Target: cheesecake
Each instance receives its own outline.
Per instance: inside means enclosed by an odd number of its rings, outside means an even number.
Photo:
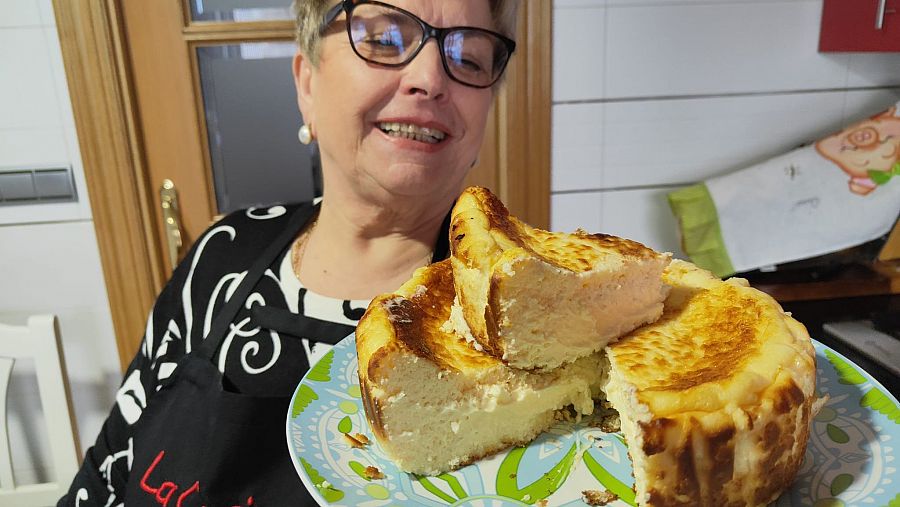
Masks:
[[[811,421],[821,402],[815,395],[815,356],[809,333],[771,298],[737,277],[724,281],[688,262],[672,259],[628,240],[582,233],[563,235],[531,229],[513,218],[485,192],[470,189],[458,200],[451,222],[452,258],[420,269],[397,291],[374,298],[356,329],[359,380],[366,417],[382,449],[401,471],[436,476],[513,446],[526,444],[554,424],[562,414],[591,415],[597,402],[611,407],[617,415],[632,463],[637,504],[642,507],[683,506],[765,505],[774,501],[794,480],[805,454]],[[601,317],[621,324],[600,324]]]
[[[550,232],[531,227],[510,214],[501,201],[488,190],[480,187],[470,187],[460,195],[451,213],[450,235],[451,257],[456,296],[451,315],[454,331],[468,340],[475,348],[501,360],[513,368],[549,370],[601,350],[611,341],[643,324],[655,321],[661,315],[668,288],[662,281],[662,273],[671,255],[659,253],[637,242],[604,234]]]
[[[393,293],[379,296],[372,301],[356,329],[359,376],[362,398],[368,422],[381,447],[401,470],[415,474],[434,475],[454,469],[512,446],[526,444],[553,425],[563,409],[589,416],[605,380],[602,353],[589,355],[550,371],[541,372],[513,369],[497,358],[473,348],[447,325],[455,293],[450,261],[445,260],[417,270],[411,279]]]
[[[791,484],[803,460],[809,435],[810,421],[816,410],[814,348],[804,326],[783,312],[777,301],[736,278],[724,281],[690,263],[676,260],[667,269],[663,277],[672,288],[661,319],[630,334],[607,347],[608,379],[604,387],[605,396],[618,413],[633,464],[636,496],[640,506],[701,505],[714,506],[735,505],[762,506],[774,501]]]

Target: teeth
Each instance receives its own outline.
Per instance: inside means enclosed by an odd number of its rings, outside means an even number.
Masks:
[[[446,137],[445,133],[437,129],[422,127],[412,124],[392,122],[383,122],[378,124],[381,130],[394,137],[400,137],[433,144],[441,141]]]

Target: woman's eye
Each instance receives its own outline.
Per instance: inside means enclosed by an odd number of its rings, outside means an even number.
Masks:
[[[490,67],[484,63],[485,59],[477,55],[459,55],[455,59],[459,67],[467,72],[474,73],[481,73],[486,72],[486,69]]]
[[[395,57],[405,51],[405,45],[402,39],[389,32],[384,32],[379,34],[377,33],[367,34],[365,38],[358,42],[357,45],[365,48],[364,50],[374,55],[380,55],[386,57]]]
[[[467,59],[462,59],[460,62],[465,69],[470,71],[479,72],[483,70],[482,66],[477,62],[473,60]]]

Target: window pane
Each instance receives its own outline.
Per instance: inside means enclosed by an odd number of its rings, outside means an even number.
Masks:
[[[189,0],[192,21],[229,21],[240,22],[274,20],[291,20],[290,0]]]
[[[215,191],[219,213],[224,213],[254,205],[307,201],[319,194],[318,157],[310,148],[299,143],[296,133],[303,120],[298,110],[290,60],[295,51],[293,43],[247,43],[230,45],[199,47],[197,53]]]

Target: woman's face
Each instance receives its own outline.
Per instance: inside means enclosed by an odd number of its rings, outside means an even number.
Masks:
[[[464,177],[476,159],[483,139],[487,115],[493,98],[492,88],[479,89],[456,83],[445,73],[436,41],[431,39],[413,60],[402,68],[385,68],[365,62],[354,53],[344,27],[345,17],[342,13],[322,41],[319,64],[315,68],[300,54],[295,58],[294,71],[299,103],[305,122],[310,125],[319,144],[326,186],[338,185],[361,196],[374,198],[397,197],[439,198],[458,194]],[[411,12],[435,27],[472,26],[493,29],[488,0],[391,0],[391,4]],[[398,130],[430,134],[425,136],[398,135]]]

